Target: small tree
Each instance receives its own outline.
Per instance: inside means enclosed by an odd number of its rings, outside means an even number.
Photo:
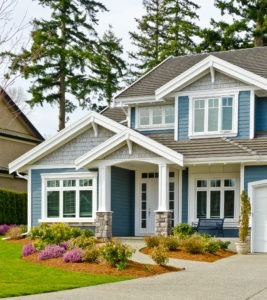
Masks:
[[[251,212],[251,207],[249,198],[245,190],[243,190],[241,194],[241,204],[239,220],[239,237],[241,242],[246,242],[247,236],[248,236],[249,224],[249,216]]]

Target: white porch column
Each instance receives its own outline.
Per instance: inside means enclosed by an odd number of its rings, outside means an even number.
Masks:
[[[98,211],[103,212],[109,212],[111,209],[111,167],[109,166],[99,167],[99,202]]]
[[[169,168],[166,164],[163,164],[159,165],[159,186],[158,205],[158,211],[169,211]]]

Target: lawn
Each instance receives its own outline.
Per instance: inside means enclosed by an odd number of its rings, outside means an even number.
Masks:
[[[76,288],[114,282],[130,279],[133,277],[126,277],[102,275],[74,272],[51,267],[43,266],[38,264],[34,264],[21,260],[21,253],[22,245],[7,242],[3,241],[1,235],[0,237],[0,298],[33,294]]]

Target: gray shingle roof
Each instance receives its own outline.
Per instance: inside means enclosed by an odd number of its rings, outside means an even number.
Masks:
[[[102,111],[101,114],[119,123],[120,123],[125,120],[126,120],[126,116],[122,108],[120,107],[116,107],[112,108],[108,107]]]
[[[255,48],[217,52],[184,56],[176,57],[171,57],[163,63],[161,64],[131,86],[118,95],[115,99],[130,97],[150,96],[154,95],[156,90],[171,80],[184,72],[210,55],[212,55],[231,63],[246,70],[254,73],[267,79],[267,47],[258,47]]]

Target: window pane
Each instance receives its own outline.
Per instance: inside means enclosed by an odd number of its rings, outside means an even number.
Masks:
[[[233,179],[225,179],[224,182],[224,186],[227,187],[235,187],[235,180]]]
[[[80,179],[79,181],[79,185],[82,187],[88,186],[92,186],[92,179]]]
[[[222,130],[232,130],[232,117],[233,112],[232,103],[233,102],[231,97],[223,97],[222,100],[223,105],[222,108]]]
[[[59,191],[48,191],[47,194],[47,216],[48,218],[59,217]]]
[[[152,124],[162,124],[162,107],[153,107],[152,110]]]
[[[197,100],[195,101],[194,112],[194,132],[204,132],[204,118],[205,112],[204,108],[205,108],[204,104],[205,104],[204,100]]]
[[[174,122],[174,106],[168,106],[170,105],[166,106],[165,107],[165,124],[173,124]]]
[[[234,191],[224,191],[224,217],[227,218],[234,218]]]
[[[207,187],[207,180],[197,180],[197,187]]]
[[[141,108],[139,109],[140,113],[140,125],[149,125],[149,109],[147,108]]]
[[[208,102],[208,131],[218,131],[218,114],[219,110],[218,105],[218,99],[209,99]]]
[[[63,217],[75,217],[75,202],[76,192],[74,191],[64,191],[63,194]]]
[[[50,180],[48,181],[47,182],[47,187],[59,187],[59,180]]]
[[[220,187],[221,185],[221,180],[218,180],[214,179],[216,180],[211,180],[210,184],[212,188],[213,187]]]
[[[76,180],[63,180],[63,187],[71,187],[76,186]]]
[[[207,214],[206,215],[207,196],[207,192],[205,191],[198,191],[197,194],[197,217],[200,218],[206,218]]]
[[[220,216],[220,191],[211,191],[210,194],[210,217],[213,218],[219,218]]]
[[[90,189],[89,191],[85,190],[86,191],[80,191],[80,217],[92,217],[92,192]]]

